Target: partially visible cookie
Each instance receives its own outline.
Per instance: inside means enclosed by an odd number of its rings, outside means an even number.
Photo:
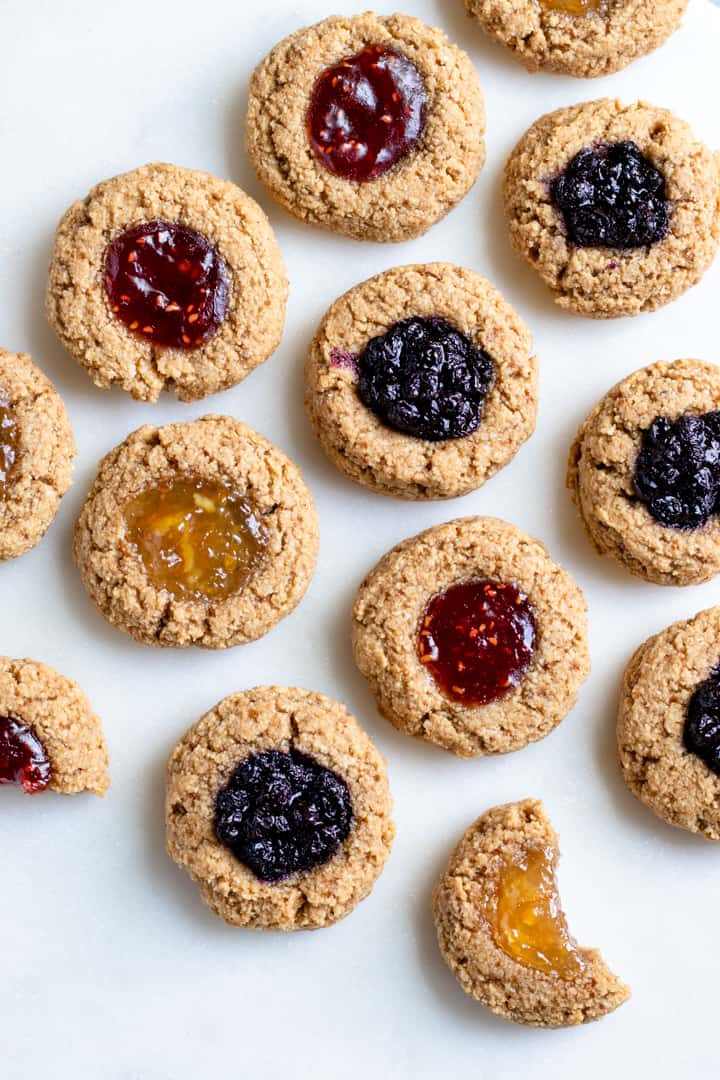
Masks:
[[[500,1016],[518,1023],[547,1028],[567,1027],[600,1019],[622,1004],[630,995],[629,989],[608,969],[598,951],[580,948],[569,933],[561,906],[554,872],[559,858],[558,839],[539,800],[528,799],[492,808],[469,827],[451,857],[449,865],[434,890],[433,908],[440,950],[464,991]]]
[[[109,785],[107,750],[100,719],[93,711],[84,693],[76,683],[47,665],[30,660],[0,657],[0,783],[17,783],[30,795],[48,789],[69,795],[89,790],[102,798]]]
[[[714,606],[690,620],[677,622],[640,645],[630,661],[623,677],[617,724],[617,742],[621,773],[631,792],[656,814],[670,824],[702,835],[711,840],[720,840],[720,608]]]
[[[609,318],[656,310],[698,283],[715,257],[720,237],[720,170],[717,157],[693,135],[689,125],[668,111],[643,102],[627,106],[614,99],[603,99],[556,110],[535,122],[518,143],[505,166],[504,193],[505,211],[513,248],[537,270],[561,306],[590,317]]]
[[[449,211],[472,187],[484,162],[484,102],[478,76],[468,56],[449,42],[442,32],[406,15],[377,16],[369,11],[355,16],[336,16],[297,31],[278,44],[255,70],[251,82],[247,121],[247,149],[260,180],[283,207],[299,219],[361,240],[400,241],[419,236]]]
[[[166,814],[168,853],[198,883],[203,899],[217,916],[234,926],[286,930],[315,929],[329,926],[348,915],[370,892],[390,852],[394,831],[385,762],[361,727],[341,704],[309,690],[274,686],[257,688],[227,696],[184,735],[168,759]]]
[[[313,574],[319,543],[317,517],[312,497],[298,469],[280,449],[234,418],[210,415],[193,422],[139,428],[104,458],[75,528],[74,555],[87,592],[107,620],[143,644],[182,647],[194,645],[217,649],[247,643],[265,634],[300,602]]]
[[[63,402],[51,382],[35,365],[28,354],[16,354],[0,349],[0,560],[15,558],[33,548],[42,538],[58,511],[61,499],[70,486],[72,475],[72,463],[77,451],[69,418]]]
[[[68,209],[57,229],[46,296],[46,314],[66,351],[84,367],[99,388],[119,386],[139,400],[156,401],[163,390],[175,392],[181,401],[196,400],[235,385],[275,351],[282,333],[288,289],[284,264],[271,227],[261,208],[237,186],[207,173],[157,162],[101,182]]]
[[[547,70],[578,77],[594,77],[606,75],[622,69],[638,58],[656,49],[679,27],[688,0],[465,0],[468,14],[476,18],[485,32],[512,51],[513,55],[530,71]]]
[[[409,499],[447,498],[465,494],[481,485],[508,462],[534,430],[537,407],[537,363],[525,323],[498,291],[477,273],[445,262],[394,268],[357,285],[335,301],[324,318],[310,348],[305,369],[305,406],[316,436],[333,463],[351,479],[381,493]]]
[[[546,736],[572,708],[590,667],[584,595],[567,572],[551,560],[543,544],[514,526],[494,518],[468,517],[437,526],[397,545],[381,559],[360,587],[353,610],[353,644],[356,663],[369,684],[380,711],[397,729],[427,740],[462,757],[511,752]]]
[[[720,572],[720,367],[698,360],[681,360],[654,364],[633,373],[608,392],[581,425],[569,454],[567,484],[590,540],[599,554],[608,554],[630,572],[656,584],[687,585],[702,583]]]

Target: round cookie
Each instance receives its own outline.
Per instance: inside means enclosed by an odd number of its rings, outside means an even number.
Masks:
[[[656,814],[671,825],[704,835],[709,840],[720,840],[720,714],[717,675],[720,664],[720,608],[711,608],[686,621],[679,621],[646,641],[634,654],[624,673],[617,722],[617,740],[620,771],[630,791]]]
[[[168,759],[166,818],[168,853],[199,884],[202,897],[214,913],[234,926],[287,930],[314,929],[330,926],[350,913],[370,892],[387,859],[394,835],[385,762],[356,720],[340,704],[317,692],[276,686],[257,688],[227,696],[183,736]],[[297,767],[318,770],[329,786],[330,796],[320,800],[288,759],[289,754]],[[227,793],[240,773],[245,779],[247,790],[231,796],[231,811],[228,817]],[[279,831],[260,817],[270,798],[275,821],[283,822]],[[316,823],[324,812],[323,829],[336,827],[331,843]],[[290,767],[280,781],[271,772]],[[220,830],[236,851],[218,838]],[[242,857],[264,873],[261,878]],[[308,833],[298,835],[309,820]],[[335,798],[341,790],[344,806]],[[342,816],[341,830],[335,817]]]
[[[613,99],[602,99],[557,110],[537,120],[519,142],[505,166],[504,189],[505,212],[514,249],[541,275],[559,305],[589,317],[604,318],[634,315],[662,307],[699,282],[715,256],[720,236],[720,173],[717,156],[695,138],[688,124],[667,111],[642,102],[630,106]]]
[[[58,511],[61,499],[70,486],[72,475],[72,463],[77,451],[69,418],[62,400],[50,381],[35,365],[28,354],[10,353],[0,348],[0,560],[12,559],[32,549],[42,538]]]
[[[196,645],[216,649],[247,643],[265,634],[300,602],[312,578],[319,545],[317,517],[312,497],[298,469],[280,449],[234,418],[209,415],[193,422],[141,427],[105,457],[75,527],[74,554],[84,585],[95,604],[108,621],[144,644],[181,647]]]
[[[680,25],[688,0],[538,0],[464,0],[468,14],[478,20],[483,30],[496,41],[510,49],[517,60],[532,72],[542,69],[578,77],[597,77],[619,71],[635,60],[659,47]]]
[[[440,950],[463,990],[496,1014],[517,1023],[546,1028],[568,1027],[600,1019],[626,1001],[631,992],[607,967],[598,951],[579,948],[568,932],[565,918],[561,911],[554,873],[559,858],[558,839],[539,800],[530,799],[493,808],[468,827],[433,893],[433,909]]]
[[[492,517],[467,517],[436,526],[400,543],[382,558],[360,587],[353,610],[353,644],[356,664],[368,682],[381,714],[400,730],[425,739],[464,758],[515,751],[547,735],[571,709],[590,668],[584,596],[569,574],[551,560],[542,544],[514,526]],[[450,631],[459,630],[460,637],[453,641],[442,605],[459,595],[462,603],[450,606]],[[451,658],[455,686],[446,679],[447,660]]]
[[[47,665],[30,660],[0,657],[0,783],[14,782],[22,785],[26,792],[33,794],[49,789],[66,795],[88,791],[103,797],[109,785],[107,749],[99,717],[94,713],[86,696],[77,684]]]
[[[454,207],[472,187],[484,162],[484,101],[477,74],[468,56],[449,42],[441,31],[402,14],[380,17],[370,13],[333,17],[299,30],[278,44],[256,69],[251,80],[247,122],[247,150],[261,182],[284,208],[299,219],[361,240],[400,241],[419,236]],[[344,163],[335,151],[347,149],[355,175],[379,140],[380,148],[374,172],[370,179],[354,179],[337,171]],[[367,95],[368,78],[380,79],[374,99],[388,109],[379,116],[368,114]],[[355,69],[375,46],[380,50],[382,71]],[[350,92],[350,100],[327,100],[325,75],[337,94]],[[314,128],[310,112],[315,103],[326,110]],[[394,103],[408,93],[407,107],[393,116]],[[391,84],[393,61],[385,62],[392,53],[402,66]],[[410,143],[406,119],[414,114],[416,122]],[[317,139],[343,139],[339,146],[312,142]],[[358,78],[362,93],[355,95],[352,81]],[[401,153],[404,137],[409,147]]]
[[[102,182],[69,208],[57,228],[46,297],[46,313],[64,348],[88,373],[99,388],[119,386],[139,400],[156,401],[163,390],[175,392],[180,400],[193,401],[237,384],[275,351],[282,334],[288,289],[284,264],[271,227],[261,208],[237,186],[207,173],[155,162]],[[128,276],[128,264],[139,277]]]
[[[409,499],[455,498],[479,487],[512,459],[534,430],[537,407],[537,359],[532,355],[530,335],[522,319],[487,280],[474,272],[444,262],[394,268],[357,285],[335,301],[324,318],[310,348],[305,369],[305,407],[313,429],[325,453],[341,471],[355,481],[381,493]],[[405,430],[394,427],[363,401],[369,391],[370,349],[379,351],[380,378],[386,378],[386,357],[397,353],[387,337],[407,327],[431,328],[443,325],[439,363],[437,334],[418,344],[409,343],[399,367],[398,384],[412,402],[414,419],[408,424],[404,416],[391,418]],[[457,331],[480,356],[473,356],[474,368],[469,368],[463,356],[462,381],[457,382]],[[442,423],[455,423],[459,437],[442,438],[436,427],[438,414]],[[415,364],[425,380],[418,386],[411,384],[416,372],[409,367]],[[398,410],[397,394],[394,386],[384,392]],[[473,399],[472,421],[466,422],[467,401]]]
[[[720,367],[696,359],[653,364],[630,375],[609,391],[580,426],[569,455],[567,484],[590,540],[599,554],[608,554],[634,575],[663,586],[700,584],[720,572],[720,519],[714,512],[702,515],[696,527],[667,525],[668,500],[684,494],[673,482],[658,489],[664,469],[691,485],[691,504],[685,509],[693,513],[692,497],[697,491],[697,477],[708,471],[709,497],[720,496],[720,417],[715,418],[718,430],[707,436],[708,445],[693,446],[692,428],[676,446],[672,445],[674,425],[696,427],[696,419],[720,411]],[[649,451],[662,456],[659,464],[650,460],[640,475],[637,468]]]

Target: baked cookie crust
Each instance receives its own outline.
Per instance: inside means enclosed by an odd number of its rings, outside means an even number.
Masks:
[[[167,773],[166,817],[168,853],[199,885],[202,897],[214,913],[231,925],[276,930],[316,929],[329,926],[345,917],[369,894],[387,859],[393,841],[392,804],[384,760],[346,707],[321,694],[304,689],[270,686],[253,689],[227,696],[184,735],[170,755]],[[323,865],[272,884],[261,881],[218,840],[214,833],[215,799],[242,759],[264,750],[300,751],[343,777],[351,793],[354,821],[349,836],[331,859]]]
[[[7,410],[16,425],[17,455],[0,499],[0,560],[12,559],[32,549],[41,540],[57,513],[61,499],[71,485],[73,460],[77,452],[71,424],[63,401],[51,382],[32,361],[29,355],[8,352],[0,348],[0,406]]]
[[[720,608],[714,606],[689,620],[679,621],[649,639],[636,650],[624,673],[617,720],[618,761],[623,779],[632,793],[658,816],[673,826],[704,835],[709,840],[720,840],[720,778],[698,757],[684,748],[683,735],[688,706],[695,691],[720,664]]]
[[[720,409],[720,368],[713,364],[691,359],[656,363],[633,373],[608,392],[581,425],[569,453],[567,484],[591,543],[599,554],[608,554],[631,573],[655,584],[680,586],[703,583],[720,572],[720,518],[714,516],[706,525],[690,530],[667,527],[655,520],[634,489],[634,471],[643,433],[659,415],[674,420],[684,414],[700,414]]]
[[[251,80],[246,133],[247,150],[260,180],[283,208],[301,220],[362,240],[398,242],[419,236],[454,207],[472,187],[484,163],[485,104],[477,74],[467,54],[449,42],[441,31],[400,13],[383,18],[368,12],[354,16],[337,16],[299,30],[278,44],[255,70]],[[362,183],[345,180],[329,172],[316,158],[307,135],[306,113],[313,88],[323,70],[375,43],[403,53],[417,68],[426,84],[427,104],[424,129],[418,145],[384,176]]]
[[[217,649],[250,642],[265,634],[301,601],[314,571],[319,543],[317,517],[312,497],[297,467],[280,449],[233,417],[209,415],[193,422],[141,427],[104,458],[75,527],[74,554],[85,588],[105,619],[143,644],[180,647],[195,645]],[[243,588],[224,599],[177,598],[152,584],[142,563],[128,544],[124,509],[130,500],[160,481],[186,475],[227,484],[251,501],[268,535],[263,559]]]
[[[534,431],[537,408],[537,359],[532,353],[529,331],[518,314],[488,281],[473,271],[443,262],[394,268],[357,285],[335,301],[324,318],[311,345],[305,366],[305,408],[317,439],[330,460],[349,478],[380,493],[407,499],[435,499],[455,497],[473,491],[509,462]],[[444,317],[493,358],[495,375],[484,403],[480,425],[471,435],[436,443],[392,430],[362,403],[357,391],[358,373],[346,359],[361,353],[370,339],[386,333],[395,323],[414,315]]]
[[[616,99],[606,98],[554,111],[535,122],[522,138],[505,164],[504,205],[513,249],[539,273],[560,306],[596,319],[635,315],[662,307],[699,282],[715,256],[720,238],[720,158],[694,137],[689,125],[668,111],[643,102],[626,106]],[[663,174],[670,211],[669,231],[665,239],[648,248],[577,247],[568,241],[562,216],[551,200],[550,183],[579,152],[596,144],[633,141],[645,157]]]
[[[401,731],[423,738],[462,757],[509,753],[546,736],[574,706],[580,686],[590,671],[584,595],[566,571],[552,561],[543,545],[516,527],[493,517],[466,517],[436,526],[400,543],[382,558],[360,587],[353,610],[353,647],[357,666],[367,680],[381,714]],[[430,598],[457,583],[480,579],[513,583],[528,596],[534,611],[537,637],[531,663],[518,685],[503,697],[482,706],[465,706],[445,697],[417,657],[416,641],[421,618]]]
[[[487,35],[511,50],[516,59],[532,72],[542,69],[584,78],[607,75],[622,69],[638,58],[660,47],[680,25],[688,0],[605,0],[598,10],[579,15],[548,9],[539,0],[464,0],[468,14],[476,18]]]
[[[282,334],[288,285],[282,257],[269,222],[260,207],[236,185],[203,172],[163,163],[152,163],[99,183],[87,196],[72,205],[61,220],[56,233],[46,297],[46,314],[66,351],[88,372],[97,387],[104,389],[117,385],[139,400],[156,401],[163,390],[174,392],[181,401],[194,401],[237,384],[276,350]],[[229,273],[229,307],[217,333],[203,345],[187,350],[156,345],[133,334],[112,312],[105,288],[105,256],[108,245],[131,225],[158,219],[183,224],[204,235],[219,250]]]

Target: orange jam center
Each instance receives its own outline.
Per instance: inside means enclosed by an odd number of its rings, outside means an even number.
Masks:
[[[601,10],[605,5],[605,0],[540,0],[541,7],[546,10],[564,12],[573,15],[582,15]]]
[[[156,588],[166,590],[176,599],[223,599],[239,591],[257,566],[268,543],[268,535],[249,500],[226,485],[190,477],[178,477],[143,492],[126,505],[124,512],[130,544],[142,563],[150,581]]]
[[[9,399],[5,393],[0,390],[0,496],[4,495],[12,480],[19,454],[19,431],[17,421],[13,412],[10,407]]]
[[[553,850],[543,846],[532,846],[523,850],[515,861],[502,863],[496,875],[490,881],[483,904],[497,944],[511,958],[526,966],[567,979],[577,976],[584,969],[584,961],[576,943],[569,933],[565,916],[562,911],[553,866]]]

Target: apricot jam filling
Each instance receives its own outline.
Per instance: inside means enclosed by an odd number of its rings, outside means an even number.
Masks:
[[[0,390],[0,498],[4,495],[11,483],[15,472],[19,455],[20,445],[19,427],[14,413],[10,406],[10,402],[6,393]]]
[[[246,497],[220,482],[203,480],[192,476],[179,476],[144,491],[125,506],[124,513],[130,546],[141,562],[151,583],[179,600],[196,599],[224,600],[241,589],[261,562],[269,537],[256,509]]]
[[[579,16],[594,12],[598,12],[604,9],[607,5],[607,0],[539,0],[541,6],[544,10],[551,11],[556,11]]]

